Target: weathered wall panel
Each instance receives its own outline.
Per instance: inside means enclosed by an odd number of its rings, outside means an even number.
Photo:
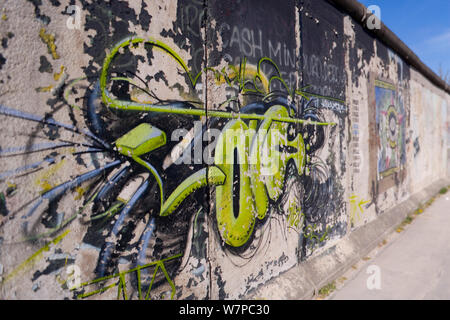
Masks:
[[[323,253],[358,229],[446,174],[449,95],[430,82],[344,12],[324,0],[280,1],[211,1],[189,0],[167,1],[126,0],[120,1],[65,0],[54,1],[8,0],[0,3],[0,125],[0,270],[2,298],[58,299],[82,297],[88,299],[138,298],[167,299],[239,299],[272,278]]]
[[[340,239],[347,231],[348,219],[346,209],[347,205],[345,187],[347,183],[347,171],[348,107],[346,101],[346,82],[344,44],[343,14],[327,3],[322,3],[315,1],[299,1],[301,45],[300,49],[301,87],[315,95],[303,100],[302,105],[304,112],[321,121],[335,122],[337,125],[318,128],[309,128],[308,132],[314,141],[314,147],[309,150],[308,155],[309,159],[303,180],[305,191],[303,206],[303,211],[305,215],[305,230],[314,230],[312,235],[307,232],[303,238],[302,253],[302,260],[315,253],[317,249],[324,246],[328,241],[322,240]]]
[[[424,77],[415,71],[412,71],[411,82],[411,95],[410,138],[411,140],[410,147],[409,171],[411,172],[410,183],[411,192],[413,193],[420,190],[420,185],[426,185],[430,182],[446,175],[446,167],[441,164],[447,162],[446,144],[448,146],[448,138],[445,133],[448,125],[448,95],[432,86]]]
[[[279,155],[281,161],[276,160],[267,169],[274,172],[264,173],[253,158],[259,148],[264,148],[264,135],[280,130],[280,132],[293,131],[291,140],[299,135],[298,124],[273,123],[268,119],[263,121],[239,119],[231,120],[208,116],[210,129],[219,128],[223,130],[215,151],[215,164],[227,174],[225,185],[211,188],[211,208],[210,217],[213,221],[215,237],[210,237],[210,258],[213,272],[211,288],[212,298],[231,299],[244,295],[254,288],[295,265],[298,259],[301,228],[300,215],[302,188],[298,178],[304,164],[292,158],[295,154],[286,150],[273,151]],[[252,108],[256,108],[259,115],[292,116],[298,111],[289,109],[289,99],[294,99],[298,81],[297,54],[296,6],[293,0],[280,7],[276,1],[247,1],[230,4],[223,2],[208,7],[208,23],[216,27],[207,41],[214,45],[208,46],[208,67],[223,71],[218,78],[208,77],[208,110],[224,110],[237,113],[253,113]],[[224,156],[231,155],[229,162],[217,153],[225,147]],[[233,130],[239,135],[235,143],[231,134]],[[280,21],[278,27],[274,28],[270,21]],[[301,144],[297,154],[305,149]],[[229,80],[220,81],[223,77]],[[290,141],[279,141],[286,144]],[[291,158],[285,162],[283,158]]]

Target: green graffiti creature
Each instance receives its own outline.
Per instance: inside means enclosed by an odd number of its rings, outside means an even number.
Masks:
[[[86,95],[86,108],[76,107],[82,110],[89,130],[84,131],[75,126],[58,122],[47,116],[38,116],[0,105],[0,114],[35,122],[53,129],[59,128],[79,135],[90,141],[88,153],[101,153],[114,160],[103,165],[97,162],[95,169],[75,177],[71,180],[47,189],[29,205],[30,209],[23,217],[24,232],[28,239],[36,239],[58,232],[83,213],[86,207],[92,204],[94,215],[87,219],[95,235],[103,237],[96,272],[101,278],[111,271],[113,259],[118,257],[116,250],[121,250],[129,244],[124,231],[132,229],[137,223],[126,224],[132,210],[154,212],[141,221],[146,223],[137,245],[137,253],[133,256],[138,266],[146,265],[149,249],[151,260],[160,260],[168,256],[177,256],[166,267],[171,277],[180,265],[179,255],[186,243],[186,232],[190,213],[199,210],[194,201],[185,200],[197,190],[207,187],[211,190],[216,226],[223,243],[233,248],[243,248],[249,243],[258,221],[265,221],[273,204],[277,206],[286,188],[286,178],[293,165],[297,175],[303,175],[307,161],[307,153],[319,149],[311,137],[325,127],[337,124],[323,122],[306,108],[299,107],[293,102],[296,96],[312,101],[311,97],[329,99],[298,89],[289,89],[282,76],[281,71],[271,59],[264,57],[253,67],[244,60],[241,65],[221,69],[207,68],[194,75],[177,53],[161,41],[132,37],[124,40],[110,50],[104,61],[96,87]],[[174,62],[194,92],[203,73],[212,72],[214,82],[237,89],[241,95],[250,95],[257,100],[246,103],[236,112],[224,111],[230,99],[221,104],[219,109],[209,110],[199,102],[185,101],[164,101],[157,99],[157,103],[142,103],[129,94],[118,94],[116,83],[125,83],[152,96],[150,88],[139,88],[134,81],[139,77],[128,78],[120,74],[114,78],[109,74],[116,72],[113,62],[116,57],[141,44],[147,50],[160,50],[168,61]],[[220,128],[214,149],[211,163],[198,165],[192,170],[174,168],[171,179],[164,179],[159,164],[173,145],[173,141],[168,141],[168,131],[173,130],[170,120],[175,117],[189,124],[197,117],[205,119],[206,131],[211,128]],[[36,234],[43,216],[48,214],[49,205],[57,202],[68,190],[74,190],[100,177],[104,177],[91,184],[92,189],[82,208],[50,229],[45,225],[45,233]],[[109,112],[109,116],[119,114],[134,119],[125,124],[133,129],[114,132],[120,124],[106,130],[102,112]],[[0,174],[3,179],[47,163],[54,164],[58,161],[51,157],[42,162]],[[82,79],[76,79],[65,87],[63,96],[69,106],[77,107],[67,101],[70,92]],[[169,238],[168,244],[177,243],[177,248],[150,246],[151,241],[160,243]],[[62,148],[68,145],[54,143],[49,146],[32,146],[37,150]],[[295,225],[295,230],[302,230],[303,218],[296,222],[290,218],[290,226]],[[262,65],[268,65],[274,71],[270,77],[262,72]],[[143,179],[136,189],[128,188],[135,178]],[[270,90],[276,82],[285,92]],[[180,171],[184,175],[179,184],[175,179]],[[143,201],[154,196],[160,201]],[[121,197],[123,189],[129,193],[127,197]],[[107,221],[114,216],[114,224]],[[166,225],[158,225],[162,221],[168,221]],[[290,212],[292,218],[296,213]]]
[[[293,159],[300,176],[305,168],[305,144],[300,133],[291,140],[287,139],[289,124],[300,125],[323,126],[335,124],[295,118],[295,113],[286,100],[280,99],[268,107],[264,104],[265,112],[241,112],[237,114],[223,111],[200,109],[186,103],[146,104],[116,99],[111,96],[107,89],[109,67],[115,56],[124,48],[142,43],[163,51],[183,69],[193,88],[202,74],[193,75],[181,57],[168,46],[157,40],[138,38],[128,38],[117,45],[105,59],[100,80],[100,87],[103,103],[110,108],[131,112],[151,112],[197,116],[204,116],[231,119],[224,127],[216,145],[215,152],[214,165],[209,166],[193,174],[183,181],[169,197],[165,198],[162,179],[153,166],[140,157],[157,149],[166,143],[166,134],[150,124],[141,124],[115,142],[119,152],[145,167],[157,181],[160,192],[160,216],[167,216],[174,212],[184,199],[197,189],[207,185],[216,186],[215,195],[215,203],[217,224],[221,237],[226,244],[235,247],[243,246],[249,240],[257,219],[263,220],[269,209],[269,200],[278,201],[284,184],[287,163]],[[263,58],[258,65],[257,72],[252,74],[254,82],[267,83],[277,80],[282,82],[287,87],[278,69],[279,76],[273,76],[267,81],[260,71],[261,63],[265,61],[273,62],[268,58]],[[238,188],[233,184],[235,174],[240,176]],[[295,89],[305,98],[307,93]],[[232,70],[242,78],[241,71]]]

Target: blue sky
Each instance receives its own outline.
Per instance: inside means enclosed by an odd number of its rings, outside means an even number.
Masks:
[[[444,72],[448,72],[450,78],[450,0],[358,0],[367,7],[371,5],[376,5],[380,7],[381,13],[381,19],[386,26],[390,29],[407,45],[416,53],[422,61],[438,74],[439,68],[441,65]]]

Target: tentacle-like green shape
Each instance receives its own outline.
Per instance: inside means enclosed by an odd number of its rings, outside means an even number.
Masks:
[[[128,37],[113,48],[110,53],[106,57],[103,65],[102,72],[100,78],[100,87],[103,101],[108,104],[114,101],[108,95],[106,91],[106,87],[108,75],[108,70],[111,63],[115,56],[119,51],[121,49],[129,46],[133,44],[137,44],[142,43],[149,44],[166,52],[183,68],[188,76],[193,87],[194,87],[198,80],[202,72],[199,72],[196,76],[192,76],[186,64],[182,58],[173,50],[168,46],[161,41],[149,38],[149,39],[130,37]]]
[[[149,44],[155,48],[165,51],[169,56],[176,61],[185,72],[189,80],[192,87],[194,88],[203,72],[201,71],[196,75],[191,74],[187,65],[181,57],[171,48],[159,40],[128,37],[113,48],[109,54],[105,58],[100,78],[100,88],[103,102],[110,108],[115,108],[127,111],[150,112],[155,112],[196,116],[206,116],[207,112],[204,108],[200,109],[194,108],[181,108],[179,103],[163,105],[159,104],[148,104],[138,103],[131,101],[118,100],[111,97],[106,89],[108,78],[108,71],[111,63],[120,50],[131,45],[142,43]],[[222,111],[208,110],[208,117],[215,117],[233,119],[264,120],[267,118],[263,115],[253,114],[238,114]],[[323,126],[338,125],[335,123],[325,123],[287,117],[278,117],[271,119],[274,121]],[[262,61],[269,60],[269,58],[263,58]],[[275,79],[284,83],[283,79]]]
[[[245,244],[249,239],[252,233],[256,221],[257,213],[251,189],[251,183],[249,175],[248,146],[254,132],[241,120],[232,120],[224,128],[217,142],[215,153],[215,163],[226,175],[227,179],[225,183],[216,188],[216,216],[219,232],[223,240],[229,245],[235,247],[239,247]],[[239,175],[239,183],[235,184],[233,177]],[[233,158],[235,153],[237,154],[237,159]],[[238,208],[234,207],[237,202]],[[239,169],[239,173],[234,171]]]
[[[225,182],[226,176],[219,168],[215,166],[211,166],[211,167],[200,170],[190,176],[179,185],[164,203],[162,207],[160,215],[165,217],[175,211],[182,201],[193,192],[199,188],[204,187],[209,184],[210,185],[221,185]]]
[[[156,181],[158,185],[160,192],[161,208],[163,207],[164,199],[163,183],[162,179],[156,169],[149,163],[136,156],[133,156],[132,159],[144,167],[152,174]]]

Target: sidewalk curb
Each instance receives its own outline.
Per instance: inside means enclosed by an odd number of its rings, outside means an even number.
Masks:
[[[380,215],[374,220],[350,233],[331,247],[310,260],[299,264],[289,270],[270,280],[253,291],[246,297],[250,299],[303,300],[310,299],[317,295],[319,289],[338,278],[375,248],[386,236],[392,233],[401,222],[421,204],[438,194],[440,189],[450,185],[450,179],[440,179],[419,192],[410,196],[407,200]]]

